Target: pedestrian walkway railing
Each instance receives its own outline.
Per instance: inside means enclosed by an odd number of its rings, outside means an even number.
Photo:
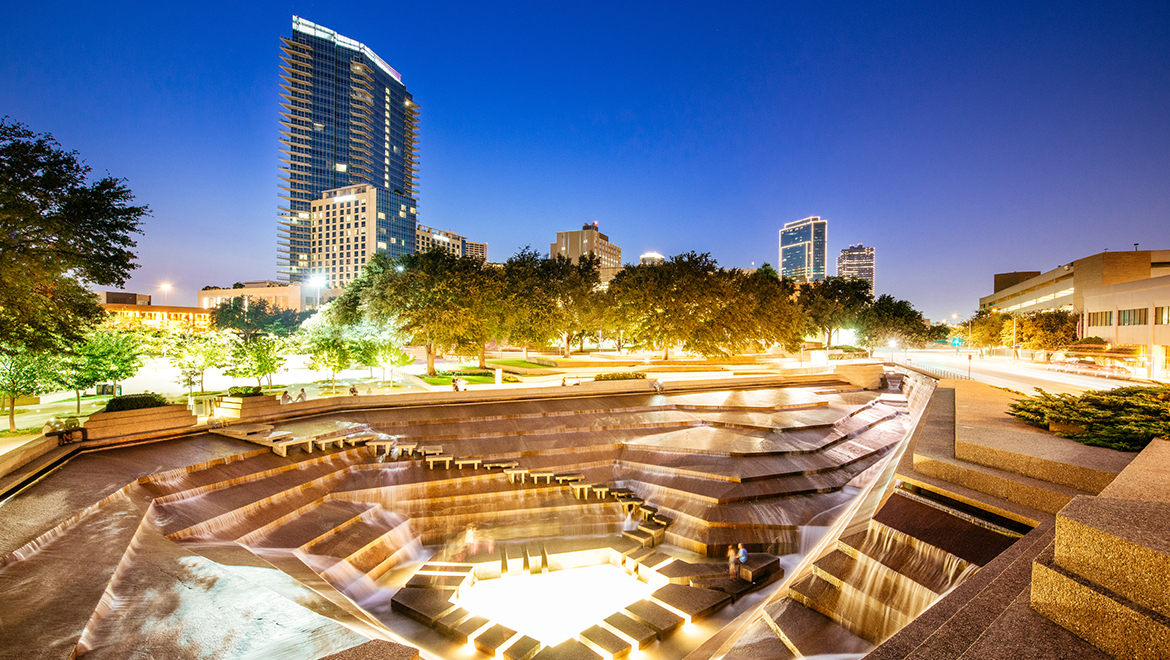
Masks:
[[[966,374],[928,365],[909,363],[901,360],[894,360],[895,366],[939,379],[968,380],[971,378]]]

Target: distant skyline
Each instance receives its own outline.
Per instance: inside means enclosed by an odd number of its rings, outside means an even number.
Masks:
[[[940,6],[931,2],[893,6],[677,3],[645,6],[613,3],[572,6],[518,4],[117,3],[50,2],[15,4],[6,10],[6,39],[0,42],[0,112],[77,150],[96,173],[120,176],[152,212],[139,243],[140,264],[126,290],[155,295],[169,281],[171,304],[194,304],[198,288],[276,277],[279,46],[294,13],[364,43],[400,72],[420,109],[419,222],[488,243],[489,259],[500,262],[527,244],[542,251],[557,234],[594,221],[626,254],[708,252],[725,268],[776,264],[776,235],[785,223],[816,215],[828,221],[829,254],[860,242],[882,253],[877,291],[909,300],[930,319],[971,314],[999,271],[1046,270],[1101,250],[1170,249],[1170,6],[1164,3]]]

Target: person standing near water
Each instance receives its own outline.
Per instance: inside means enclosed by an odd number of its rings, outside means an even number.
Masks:
[[[733,578],[737,577],[737,556],[734,545],[729,545],[727,553],[728,561],[729,577]]]

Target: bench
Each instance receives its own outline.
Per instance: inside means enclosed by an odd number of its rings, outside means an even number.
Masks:
[[[426,446],[419,448],[420,454],[425,458],[429,456],[435,455],[442,454],[444,448],[440,445],[433,446]]]
[[[483,459],[477,458],[459,458],[454,461],[457,468],[462,469],[469,465],[474,469],[479,469]]]
[[[280,440],[271,443],[272,451],[282,457],[287,457],[287,451],[290,446],[302,445],[303,450],[308,453],[313,452],[313,443],[311,438],[293,438]]]
[[[526,476],[529,471],[525,468],[513,467],[515,468],[506,468],[502,471],[507,475],[510,482],[515,484],[515,479],[518,475],[521,484],[525,483]]]
[[[583,479],[583,475],[575,473],[571,474],[566,474],[554,475],[554,477],[559,484],[572,483],[580,481]]]
[[[449,469],[454,456],[437,454],[435,455],[426,456],[424,460],[427,462],[429,468],[433,470],[436,464],[442,462],[445,469]]]
[[[590,484],[577,482],[574,482],[569,484],[572,489],[574,497],[578,499],[588,499],[590,490],[592,486]]]
[[[493,468],[499,468],[505,470],[515,468],[519,466],[518,462],[514,460],[496,460],[492,461],[486,461],[483,463],[483,467],[489,470]]]
[[[547,483],[551,484],[555,473],[550,470],[538,470],[529,472],[535,483],[539,483],[539,479],[543,477],[547,479]]]

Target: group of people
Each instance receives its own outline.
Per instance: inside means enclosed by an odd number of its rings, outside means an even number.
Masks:
[[[455,378],[451,381],[452,383],[453,391],[466,391],[467,381],[461,378]]]
[[[284,391],[280,398],[280,403],[284,405],[296,402],[298,403],[307,401],[307,394],[304,388],[301,388],[299,393],[294,400],[290,395],[288,391]]]
[[[743,544],[740,543],[737,550],[735,545],[729,545],[728,553],[729,577],[734,578],[738,577],[738,566],[746,564],[748,557],[748,553]]]

